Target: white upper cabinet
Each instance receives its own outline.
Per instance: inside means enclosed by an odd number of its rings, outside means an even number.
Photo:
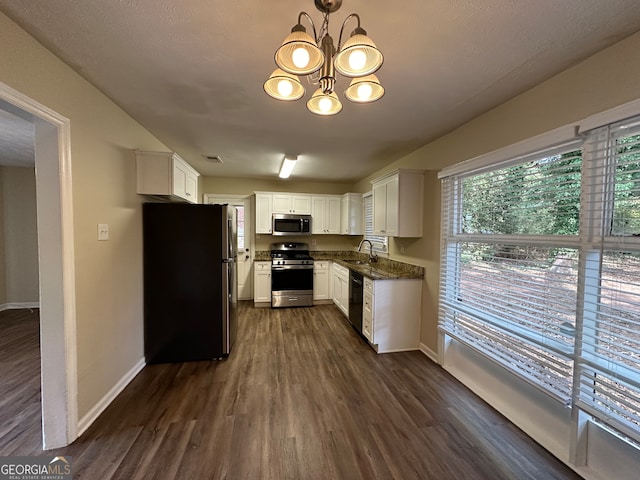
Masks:
[[[269,193],[255,193],[255,234],[272,234],[272,224],[273,202],[273,194]]]
[[[373,226],[374,234],[395,237],[421,237],[423,232],[423,191],[424,177],[422,171],[400,169],[371,182],[373,197]]]
[[[364,235],[364,219],[362,194],[356,193],[347,193],[342,196],[341,203],[341,224],[340,233],[344,235]]]
[[[311,211],[312,219],[312,234],[340,234],[341,212],[341,197],[332,195],[314,195],[312,198],[312,207]]]
[[[198,181],[199,173],[174,152],[158,152],[135,150],[136,166],[137,194],[157,196],[173,200],[199,203],[198,190]]]
[[[275,193],[273,195],[273,213],[311,214],[311,195],[305,194],[297,194]]]

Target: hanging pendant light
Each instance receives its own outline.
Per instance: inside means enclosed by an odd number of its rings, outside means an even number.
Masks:
[[[305,91],[297,76],[288,73],[280,69],[276,69],[271,75],[268,80],[264,83],[263,88],[267,94],[276,99],[286,101],[293,101],[299,99],[304,95]]]
[[[292,28],[290,35],[285,38],[282,45],[275,53],[275,61],[279,68],[289,73],[296,75],[308,75],[320,69],[325,61],[322,51],[318,48],[316,40],[306,33],[305,27],[301,25],[299,18],[299,23]]]
[[[364,29],[357,27],[352,34],[348,41],[344,44],[335,58],[334,63],[336,70],[343,75],[349,77],[359,77],[368,75],[377,71],[383,65],[383,55],[377,48],[375,44],[366,34]]]
[[[384,95],[384,89],[380,83],[376,75],[372,74],[359,78],[353,78],[349,86],[345,91],[345,97],[349,100],[356,103],[370,103],[376,101]]]
[[[338,114],[342,109],[342,104],[337,96],[335,92],[325,93],[319,87],[307,103],[308,110],[315,114],[319,115],[328,116]]]

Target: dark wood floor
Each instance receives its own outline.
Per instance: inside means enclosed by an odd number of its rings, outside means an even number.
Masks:
[[[71,446],[49,453],[73,456],[74,478],[99,479],[436,479],[571,479],[580,478],[419,352],[376,355],[346,323],[333,305],[275,310],[242,304],[238,339],[228,360],[147,366],[82,437]],[[39,453],[4,426],[14,421],[1,411],[2,433],[0,455]],[[22,417],[20,424],[30,425],[39,414],[34,411]],[[3,384],[6,370],[3,356]],[[32,400],[37,396],[29,389]]]
[[[40,370],[39,335],[39,313],[37,309],[14,309],[0,312],[0,456],[31,454],[41,451],[42,442],[41,423]]]

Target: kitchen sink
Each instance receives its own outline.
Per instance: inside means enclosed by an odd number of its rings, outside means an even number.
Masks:
[[[359,260],[354,260],[348,259],[350,260],[343,260],[347,263],[354,265],[367,265],[370,263],[365,261]]]

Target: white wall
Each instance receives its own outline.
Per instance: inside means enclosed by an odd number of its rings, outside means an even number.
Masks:
[[[0,305],[7,304],[37,304],[39,299],[38,251],[37,232],[35,172],[34,168],[10,167],[2,167],[2,205],[3,215],[2,226],[4,241],[4,271],[5,299]]]
[[[164,145],[99,91],[31,37],[7,17],[0,13],[0,81],[70,120],[71,142],[71,165],[73,185],[73,210],[76,301],[78,386],[78,414],[81,419],[92,411],[143,357],[142,248],[141,199],[135,192],[135,162],[132,149],[169,150]],[[97,223],[108,223],[111,230],[110,241],[97,242]]]

